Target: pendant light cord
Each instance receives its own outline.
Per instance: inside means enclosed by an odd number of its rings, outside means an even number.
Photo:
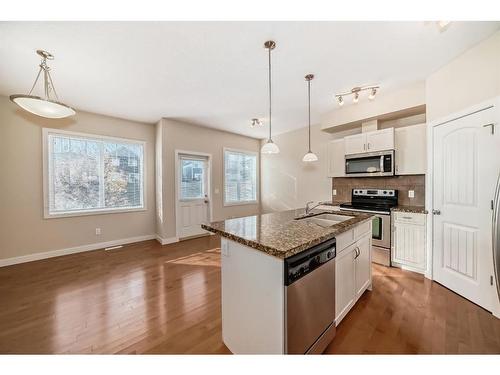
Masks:
[[[271,71],[271,48],[268,48],[268,61],[269,89],[269,141],[272,141],[271,137],[272,115],[272,100]]]
[[[312,81],[308,80],[308,120],[309,128],[308,133],[309,131],[309,138],[308,136],[309,142],[309,148],[308,152],[311,153],[311,114],[310,109],[311,105],[310,92],[310,88],[311,82]]]

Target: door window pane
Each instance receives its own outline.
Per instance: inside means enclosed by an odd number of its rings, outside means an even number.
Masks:
[[[205,195],[204,187],[205,175],[205,160],[196,160],[181,157],[180,164],[181,182],[180,193],[180,200],[199,199],[203,199]]]

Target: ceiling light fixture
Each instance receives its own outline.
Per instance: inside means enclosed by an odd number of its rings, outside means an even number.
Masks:
[[[308,151],[304,156],[302,160],[304,162],[313,162],[318,160],[318,159],[317,155],[312,152],[311,149],[311,110],[310,112],[311,104],[311,99],[310,101],[311,95],[310,91],[311,87],[311,81],[314,77],[314,75],[313,74],[309,74],[305,76],[305,80],[307,81],[308,87]]]
[[[47,64],[47,60],[53,60],[54,56],[48,52],[43,50],[37,50],[36,52],[42,59],[39,67],[40,67],[34,83],[28,94],[18,94],[10,96],[10,100],[23,109],[31,113],[42,117],[55,119],[64,118],[75,115],[75,112],[72,108],[65,104],[60,102],[50,74],[50,68]],[[44,97],[35,96],[31,95],[39,79],[43,71],[44,89]],[[54,95],[52,99],[52,91]]]
[[[451,23],[451,21],[437,21],[437,24],[440,32],[443,32],[447,30]]]
[[[359,92],[355,92],[354,95],[353,99],[353,103],[358,103],[359,99]]]
[[[360,93],[367,90],[370,90],[370,93],[368,97],[369,100],[374,100],[380,86],[376,85],[371,85],[369,86],[354,87],[349,91],[343,93],[335,94],[335,97],[339,106],[343,106],[345,101],[344,97],[349,95],[353,95],[353,103],[358,103],[359,101]]]
[[[267,141],[261,149],[261,153],[266,154],[276,154],[280,152],[279,148],[272,140],[272,116],[271,118],[272,112],[272,92],[271,69],[271,51],[276,47],[276,43],[273,41],[266,41],[264,46],[268,51],[268,67],[269,101],[269,137]]]
[[[374,100],[375,98],[376,92],[377,94],[377,90],[376,88],[372,88],[371,92],[368,97],[369,100]]]
[[[263,126],[263,122],[259,119],[257,118],[253,118],[251,121],[251,127],[254,128],[256,126]]]

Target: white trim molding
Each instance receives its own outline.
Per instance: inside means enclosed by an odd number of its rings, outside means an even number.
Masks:
[[[15,257],[3,259],[0,259],[0,267],[8,266],[23,263],[56,257],[89,251],[97,250],[122,245],[156,239],[157,239],[157,235],[146,235],[142,236],[139,236],[122,239],[103,242],[88,244],[74,247],[31,254]]]
[[[162,238],[161,236],[157,235],[156,234],[156,239],[161,245],[165,245],[174,243],[179,242],[179,238],[178,237]]]

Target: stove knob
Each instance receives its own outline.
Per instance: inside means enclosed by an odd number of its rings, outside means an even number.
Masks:
[[[387,194],[387,191],[383,191],[383,194]]]
[[[332,255],[332,253],[333,252],[329,251],[327,253],[327,259],[330,259]]]

